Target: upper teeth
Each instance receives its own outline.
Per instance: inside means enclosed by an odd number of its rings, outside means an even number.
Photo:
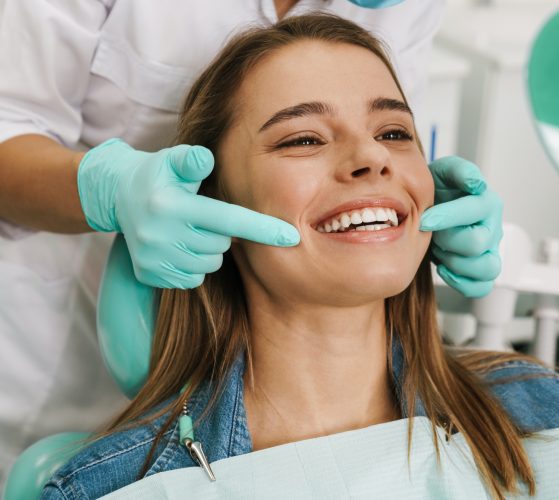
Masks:
[[[349,211],[340,213],[324,222],[317,227],[318,232],[342,232],[347,231],[350,225],[357,225],[378,222],[385,222],[385,224],[374,224],[356,227],[352,230],[364,231],[381,230],[393,226],[398,226],[399,223],[397,214],[395,210],[391,208],[371,207]]]

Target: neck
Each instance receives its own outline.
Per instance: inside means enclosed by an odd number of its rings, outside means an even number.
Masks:
[[[307,305],[285,307],[267,302],[258,301],[259,307],[251,309],[250,315],[252,348],[251,353],[252,362],[245,374],[245,402],[249,428],[255,450],[295,441],[356,429],[400,418],[392,393],[390,377],[387,367],[386,333],[383,301],[355,308],[314,307]]]

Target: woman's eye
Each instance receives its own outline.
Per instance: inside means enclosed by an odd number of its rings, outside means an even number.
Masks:
[[[400,129],[393,129],[395,130],[390,130],[374,138],[378,140],[395,141],[410,141],[414,139],[407,131]]]
[[[292,139],[288,140],[277,145],[276,148],[282,148],[302,146],[309,146],[320,145],[324,143],[316,137],[308,136],[302,136]]]

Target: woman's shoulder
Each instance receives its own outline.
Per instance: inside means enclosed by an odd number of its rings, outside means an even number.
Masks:
[[[546,429],[559,428],[559,375],[551,369],[526,359],[517,359],[500,364],[481,374],[483,379],[490,390],[507,411],[517,425],[524,430],[532,432]]]
[[[112,434],[95,440],[66,463],[47,483],[42,493],[41,499],[90,499],[97,498],[123,487],[137,480],[158,433],[169,417],[167,413],[147,424]],[[173,423],[165,433],[156,448],[150,463],[147,475],[190,465],[185,459],[183,464],[181,458],[186,458],[186,454],[179,447],[177,423]]]

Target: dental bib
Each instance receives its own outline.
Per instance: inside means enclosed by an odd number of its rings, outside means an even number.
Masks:
[[[437,499],[478,500],[490,498],[476,470],[471,452],[462,434],[454,434],[447,443],[443,429],[437,428],[440,447],[440,467],[437,463],[430,421],[425,417],[415,417],[410,458],[408,469],[407,438],[408,418],[357,430],[296,442],[217,461],[211,464],[217,480],[211,483],[202,467],[193,467],[163,472],[143,479],[103,497],[110,500],[241,499],[400,499]],[[537,500],[559,498],[559,429],[541,431],[535,437],[522,440],[535,473]],[[520,485],[522,494],[506,498],[528,498],[525,486]]]

